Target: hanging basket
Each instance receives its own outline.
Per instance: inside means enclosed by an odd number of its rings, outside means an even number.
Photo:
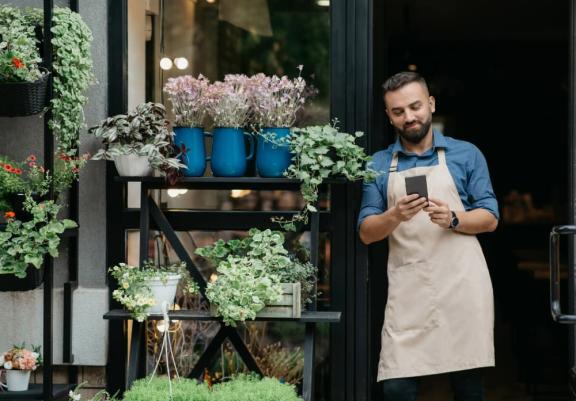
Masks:
[[[46,73],[38,80],[34,82],[4,82],[0,83],[0,117],[12,117],[33,115],[41,112],[47,106],[47,93],[49,78],[49,74]]]
[[[32,265],[27,267],[27,275],[23,278],[19,278],[11,274],[0,274],[0,292],[23,291],[29,291],[38,288],[43,282],[43,276],[44,270],[43,265],[39,270]]]
[[[0,274],[0,292],[21,291],[29,291],[38,288],[43,283],[44,273],[44,268],[43,264],[39,270],[32,265],[29,265],[26,271],[26,277],[22,278],[19,278],[12,274]],[[5,225],[0,225],[0,231],[5,229]]]

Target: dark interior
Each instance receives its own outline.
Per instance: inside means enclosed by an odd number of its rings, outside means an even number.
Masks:
[[[402,70],[414,69],[426,78],[437,105],[435,121],[442,124],[445,135],[469,141],[478,146],[486,157],[500,208],[501,220],[496,233],[482,235],[481,239],[492,277],[496,303],[496,368],[486,370],[487,400],[534,400],[567,399],[569,359],[568,330],[551,320],[548,302],[548,238],[551,226],[569,223],[570,164],[569,131],[570,8],[568,1],[541,2],[514,0],[505,2],[493,0],[474,2],[451,0],[387,1],[379,18],[383,26],[375,28],[384,34],[383,69],[389,75]],[[451,400],[448,380],[431,377],[422,382],[422,400]],[[381,245],[371,248],[372,272],[383,267]],[[380,293],[372,298],[374,313],[381,313],[383,299]],[[386,122],[383,147],[394,141]],[[373,330],[379,348],[379,326]],[[382,399],[377,385],[375,399]]]

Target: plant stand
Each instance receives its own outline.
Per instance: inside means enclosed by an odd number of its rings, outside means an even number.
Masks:
[[[150,196],[149,191],[153,189],[181,188],[192,189],[285,189],[298,190],[299,181],[282,178],[264,178],[250,177],[228,178],[209,177],[183,178],[174,186],[169,186],[163,178],[143,177],[115,177],[115,181],[120,183],[141,182],[139,223],[140,235],[140,263],[148,259],[148,240],[151,223],[165,235],[180,259],[185,262],[191,275],[199,285],[201,294],[205,296],[206,282],[176,234],[175,228],[171,226],[165,213],[158,206]],[[199,359],[189,377],[198,379],[215,356],[224,340],[228,338],[243,361],[250,370],[262,375],[261,370],[235,328],[225,326],[221,319],[213,316],[208,312],[182,310],[169,313],[171,319],[213,321],[220,322],[220,329]],[[341,318],[341,312],[325,311],[316,311],[315,301],[308,311],[302,311],[300,318],[284,317],[256,317],[262,321],[291,321],[305,324],[303,388],[303,397],[305,401],[312,401],[314,392],[314,370],[316,323],[338,323]],[[135,379],[145,377],[145,324],[133,320],[130,340],[130,360],[125,367],[126,380],[125,389],[129,387]],[[315,212],[310,215],[311,247],[311,263],[317,267],[318,257],[320,222],[320,212]],[[122,310],[112,310],[104,315],[104,319],[115,321],[132,320],[130,313]],[[283,215],[275,212],[246,212],[246,218],[256,226],[264,215],[267,220],[273,215]],[[201,211],[192,213],[199,218],[202,214],[219,213],[219,221],[227,223],[226,214],[240,212],[215,212]],[[344,179],[327,180],[327,184],[347,183]],[[150,320],[162,319],[162,314],[151,314]],[[127,333],[122,331],[119,341],[127,341]],[[211,217],[212,222],[216,217]]]

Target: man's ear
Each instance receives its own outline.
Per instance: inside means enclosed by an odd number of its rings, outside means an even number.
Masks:
[[[431,112],[434,113],[435,111],[435,98],[433,96],[429,96],[429,101]]]

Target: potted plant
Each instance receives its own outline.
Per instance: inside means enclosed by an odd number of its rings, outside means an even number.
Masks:
[[[0,232],[0,248],[4,249],[0,254],[0,274],[11,274],[19,278],[26,277],[30,265],[37,269],[41,269],[45,253],[55,257],[59,255],[58,248],[62,235],[66,229],[74,228],[78,226],[74,221],[67,219],[60,219],[57,215],[62,206],[52,201],[44,201],[36,202],[27,192],[24,204],[25,209],[30,212],[32,216],[30,220],[25,222],[20,221],[10,214],[6,216],[8,222],[4,230]],[[6,284],[3,277],[2,286]]]
[[[84,127],[83,107],[87,102],[87,98],[84,94],[89,85],[96,81],[92,71],[93,66],[91,52],[92,33],[80,15],[63,6],[54,8],[52,35],[53,57],[53,97],[51,101],[52,117],[49,123],[57,140],[58,152],[70,155],[77,153],[80,129]],[[35,79],[42,88],[36,89],[34,109],[26,112],[15,114],[12,110],[17,107],[15,102],[22,93],[32,89],[20,89],[14,85],[5,88],[8,92],[2,93],[2,85],[0,85],[0,97],[3,103],[0,109],[8,115],[26,115],[41,111],[46,105],[45,89],[48,79],[47,73],[38,76],[37,67],[41,60],[37,45],[36,36],[42,37],[41,31],[43,23],[43,10],[39,8],[29,8],[23,9],[0,5],[0,35],[9,40],[0,39],[0,46],[5,45],[0,51],[0,65],[6,65],[22,76],[29,69],[32,73],[27,79],[19,80],[28,85]],[[36,35],[35,30],[38,26],[40,35]],[[18,47],[14,48],[16,42]],[[4,81],[0,76],[0,81]]]
[[[285,174],[286,177],[301,180],[300,191],[306,204],[304,208],[296,215],[289,219],[279,218],[274,218],[273,221],[278,222],[285,231],[296,231],[296,224],[307,224],[309,212],[317,211],[315,204],[318,199],[318,189],[322,182],[329,177],[343,177],[350,181],[361,180],[370,181],[375,179],[379,173],[365,165],[372,158],[365,154],[364,149],[355,143],[356,139],[363,136],[363,132],[357,132],[353,135],[339,131],[336,122],[332,125],[313,126],[302,128],[295,128],[287,140],[294,155],[292,162]]]
[[[311,302],[316,295],[314,292],[317,269],[307,261],[301,261],[284,247],[285,238],[282,232],[252,228],[245,239],[227,241],[219,240],[214,245],[196,249],[195,252],[217,266],[217,278],[209,283],[206,292],[207,298],[215,307],[214,312],[223,318],[226,324],[235,326],[236,322],[253,319],[257,316],[268,317],[272,316],[299,317],[302,306]]]
[[[198,292],[198,285],[191,279],[185,264],[179,263],[160,266],[156,266],[148,261],[141,266],[133,266],[123,263],[109,268],[109,272],[118,282],[118,287],[113,293],[113,298],[126,307],[137,321],[143,321],[151,313],[162,313],[162,302],[166,301],[172,306],[178,284],[182,284],[184,290],[190,294]]]
[[[195,379],[181,378],[169,381],[167,377],[146,378],[135,381],[132,386],[124,395],[124,401],[164,400],[169,399],[168,394],[172,393],[172,399],[186,401],[250,401],[254,400],[263,401],[301,401],[296,392],[295,386],[281,382],[275,378],[268,377],[262,378],[252,374],[243,374],[228,378],[224,382],[212,384],[204,382],[199,384]]]
[[[31,351],[25,348],[25,344],[18,346],[14,345],[11,349],[1,355],[0,356],[0,367],[4,369],[6,373],[6,385],[4,385],[8,391],[24,391],[28,390],[30,375],[31,372],[35,370],[42,364],[42,360],[40,352],[40,347],[33,346]]]
[[[299,76],[293,79],[287,77],[269,76],[258,74],[250,78],[250,85],[253,114],[253,122],[259,134],[257,143],[256,164],[258,174],[262,177],[282,177],[291,163],[292,155],[290,151],[289,144],[280,142],[281,138],[287,138],[299,112],[304,105],[307,96],[305,80],[300,76],[303,68],[301,64],[298,68],[300,72]]]
[[[249,78],[244,75],[228,74],[223,82],[219,81],[212,83],[206,92],[206,107],[208,115],[212,118],[214,126],[211,165],[214,176],[236,177],[245,175],[247,168],[247,160],[252,159],[254,152],[254,138],[242,129],[248,124],[251,110],[250,103]],[[248,137],[250,148],[249,156],[246,156],[244,136]]]
[[[73,157],[62,154],[55,158],[54,172],[45,171],[43,166],[39,165],[35,155],[31,154],[21,163],[0,155],[0,213],[12,212],[10,218],[16,218],[24,222],[31,218],[31,213],[24,208],[25,197],[28,192],[35,202],[40,202],[48,191],[50,182],[53,181],[56,198],[67,189],[78,177],[79,171],[87,162],[90,155],[86,154],[77,157]]]
[[[181,162],[187,166],[183,171],[183,176],[203,176],[206,168],[206,156],[204,140],[204,135],[212,135],[204,132],[203,124],[206,114],[205,95],[210,82],[200,74],[197,79],[189,75],[185,75],[174,78],[169,78],[163,90],[169,95],[175,117],[174,128],[174,142],[179,151]]]
[[[149,102],[139,105],[126,115],[122,114],[107,118],[97,126],[90,128],[88,132],[102,139],[104,148],[99,150],[93,157],[94,160],[105,159],[114,161],[120,176],[146,176],[151,174],[154,168],[164,174],[171,169],[178,169],[185,166],[176,159],[169,156],[173,147],[173,133],[169,131],[167,127],[168,123],[165,118],[165,109],[162,104]]]
[[[0,116],[23,116],[36,114],[43,110],[46,105],[46,94],[48,79],[48,73],[41,71],[40,66],[41,59],[37,47],[37,41],[35,37],[34,26],[28,23],[26,19],[18,9],[0,4]]]

